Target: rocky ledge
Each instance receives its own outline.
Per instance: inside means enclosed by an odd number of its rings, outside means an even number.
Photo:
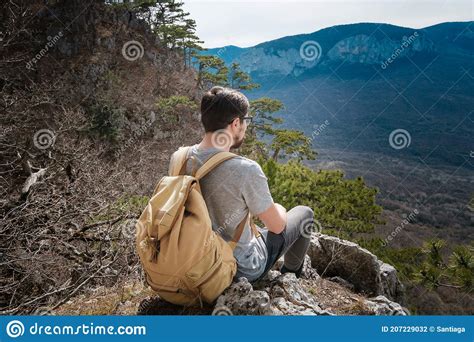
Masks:
[[[252,284],[245,278],[241,278],[230,286],[216,301],[215,305],[202,308],[185,308],[169,304],[157,297],[149,297],[142,301],[138,309],[138,315],[202,314],[213,315],[409,315],[409,311],[399,303],[403,303],[403,287],[398,278],[395,268],[379,260],[376,256],[354,243],[323,234],[318,234],[312,236],[302,275],[299,279],[292,273],[282,274],[277,270],[281,264],[281,259],[263,280]]]

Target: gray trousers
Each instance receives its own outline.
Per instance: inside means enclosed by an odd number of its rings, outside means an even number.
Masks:
[[[284,255],[284,264],[287,269],[292,270],[298,270],[304,261],[305,256],[309,246],[310,240],[309,236],[311,231],[314,226],[314,214],[312,209],[307,206],[296,206],[287,212],[287,223],[285,228],[279,235],[264,229],[259,228],[266,245],[268,253],[268,257],[264,271],[257,281],[264,277],[282,255]]]

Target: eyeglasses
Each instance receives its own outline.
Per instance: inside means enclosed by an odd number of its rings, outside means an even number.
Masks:
[[[245,121],[246,121],[247,124],[250,124],[252,122],[253,118],[252,116],[246,116],[242,117],[238,117],[240,118]],[[233,122],[236,118],[233,119],[229,122],[229,124]]]

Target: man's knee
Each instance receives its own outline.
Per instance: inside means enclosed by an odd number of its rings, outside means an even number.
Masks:
[[[300,213],[301,211],[301,215],[305,217],[303,218],[314,218],[314,212],[309,206],[299,205],[294,208],[297,209]]]

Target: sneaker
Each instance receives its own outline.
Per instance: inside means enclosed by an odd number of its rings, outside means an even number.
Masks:
[[[304,263],[304,261],[301,266],[300,266],[298,270],[294,271],[295,270],[290,270],[283,265],[282,266],[280,269],[280,273],[282,274],[287,273],[295,273],[296,277],[299,278],[300,278],[303,269]]]

